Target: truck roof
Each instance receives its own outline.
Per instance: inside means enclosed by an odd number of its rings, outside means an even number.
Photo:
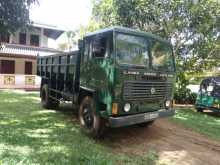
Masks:
[[[157,35],[154,34],[150,32],[146,32],[134,29],[118,26],[114,26],[112,27],[103,29],[92,32],[85,35],[85,37],[88,37],[96,35],[101,33],[110,32],[112,31],[125,33],[130,34],[141,36],[144,36],[152,38],[168,44],[170,45],[172,44],[168,41],[162,38]]]
[[[217,77],[208,77],[204,79],[201,83],[202,84],[206,84],[212,82],[218,84],[216,85],[220,85],[220,77],[216,76]]]

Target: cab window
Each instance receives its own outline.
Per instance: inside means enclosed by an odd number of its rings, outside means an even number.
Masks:
[[[83,63],[89,60],[94,59],[100,59],[104,58],[111,57],[113,52],[113,39],[112,32],[107,32],[109,33],[98,34],[98,35],[86,38],[85,41],[84,52]]]
[[[105,37],[96,37],[98,38],[94,38],[94,40],[93,40],[91,48],[92,49],[91,53],[92,51],[92,58],[103,58],[107,56],[107,38]]]
[[[81,61],[84,63],[85,62],[87,62],[89,55],[90,44],[90,40],[85,40],[84,53]]]

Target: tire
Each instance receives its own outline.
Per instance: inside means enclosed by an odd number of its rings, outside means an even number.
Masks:
[[[203,112],[203,109],[201,108],[196,108],[197,112]]]
[[[59,102],[57,101],[52,100],[49,96],[49,92],[48,85],[46,84],[44,84],[41,90],[41,103],[44,108],[49,109],[55,109],[59,106]]]
[[[146,122],[138,124],[139,127],[147,127],[153,124],[155,122],[153,121],[148,121],[150,122]]]
[[[101,117],[97,115],[96,110],[96,106],[95,102],[93,98],[89,96],[85,96],[87,97],[84,97],[80,104],[79,115],[79,119],[81,128],[83,132],[89,136],[93,137],[94,138],[100,138],[103,134],[105,126],[103,121],[102,121]]]

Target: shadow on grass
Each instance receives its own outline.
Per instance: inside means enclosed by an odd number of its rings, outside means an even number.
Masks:
[[[118,155],[121,155],[118,153],[123,153],[129,155],[130,158],[134,161],[130,164],[134,164],[155,165],[158,160],[159,160],[159,156],[155,149],[151,148],[147,148],[144,149],[143,145],[144,141],[146,144],[146,140],[150,143],[159,139],[161,139],[162,135],[155,134],[155,128],[150,126],[148,127],[141,127],[136,125],[132,125],[132,126],[123,127],[119,128],[106,128],[104,135],[100,138],[96,140],[96,143],[106,147]],[[65,104],[59,108],[59,112],[60,111],[69,117],[69,114],[73,115],[73,120],[77,122],[78,123],[77,117],[78,117],[77,111],[76,108],[73,114],[73,110],[70,103],[69,105]],[[143,150],[141,151],[137,153],[137,151],[138,147],[142,149]],[[129,161],[125,163],[129,165]],[[167,135],[163,135],[164,138]],[[144,152],[143,149],[145,150]],[[134,163],[137,162],[139,163]]]
[[[28,95],[5,93],[1,93],[0,96],[0,146],[0,160],[4,161],[5,164],[14,164],[14,162],[22,162],[22,164],[36,163],[43,164],[75,164],[79,162],[83,163],[88,161],[93,162],[96,164],[101,164],[110,161],[106,158],[110,157],[110,153],[102,154],[102,150],[106,150],[98,145],[92,140],[88,139],[88,137],[82,135],[79,128],[79,125],[76,123],[68,122],[65,120],[67,115],[72,115],[71,110],[65,109],[62,114],[58,111],[42,109],[39,103],[36,99],[31,99],[31,97],[36,97],[36,95]]]
[[[76,119],[76,115],[70,105],[63,105],[57,110],[44,110],[39,103],[39,99],[37,94],[22,94],[6,92],[0,92],[0,163],[7,164],[62,164],[137,164],[142,164],[143,158],[136,157],[130,158],[124,154],[113,155],[108,147],[103,146],[103,144],[82,134],[80,130],[79,125]]]
[[[174,121],[180,123],[185,126],[194,130],[205,135],[207,135],[212,138],[216,140],[220,140],[220,134],[219,130],[220,126],[220,121],[219,114],[212,112],[206,112],[202,113],[196,112],[192,109],[179,109],[176,111],[176,115],[171,119]]]
[[[206,112],[203,112],[203,113],[213,117],[220,118],[220,110],[219,112],[215,112],[210,111]]]

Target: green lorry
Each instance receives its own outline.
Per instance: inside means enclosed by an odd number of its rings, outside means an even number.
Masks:
[[[216,112],[220,112],[220,77],[208,77],[201,82],[199,91],[196,102],[195,106],[198,112],[201,112],[206,109]]]
[[[155,119],[174,115],[173,102],[173,95],[175,80],[175,61],[171,44],[165,40],[153,34],[122,27],[111,27],[113,28],[103,29],[89,34],[79,41],[78,47],[78,51],[42,57],[40,55],[37,60],[37,74],[42,77],[40,93],[42,104],[45,108],[54,108],[58,106],[60,101],[71,101],[73,105],[78,105],[79,120],[82,127],[83,131],[92,136],[96,137],[101,135],[105,127],[119,127],[137,124],[141,126],[146,126],[152,123]]]

